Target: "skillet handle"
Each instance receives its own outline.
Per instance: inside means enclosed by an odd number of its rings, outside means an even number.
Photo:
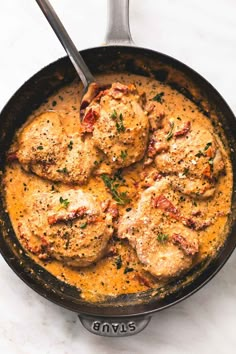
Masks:
[[[130,45],[134,44],[131,36],[129,24],[129,0],[108,0],[108,23],[106,36],[105,41],[107,45]]]
[[[123,337],[133,335],[138,333],[144,329],[148,324],[152,316],[133,317],[117,318],[97,318],[85,315],[79,315],[80,320],[84,327],[89,331],[94,334],[102,336],[113,337]]]

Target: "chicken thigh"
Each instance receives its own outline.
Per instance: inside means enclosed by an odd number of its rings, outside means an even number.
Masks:
[[[82,139],[78,129],[78,131],[68,135],[63,124],[63,117],[54,112],[45,112],[32,120],[23,128],[18,137],[16,156],[22,166],[26,171],[30,171],[41,177],[54,181],[60,181],[66,183],[76,183],[81,184],[86,183],[96,165],[95,163],[98,158],[98,153],[90,137]]]
[[[194,257],[198,252],[198,237],[197,232],[189,228],[185,224],[185,220],[174,204],[178,195],[171,190],[170,182],[163,178],[142,193],[137,209],[127,212],[119,222],[118,231],[119,238],[124,239],[128,239],[130,244],[136,251],[138,257],[146,271],[159,278],[168,278],[176,276],[187,270],[192,266]]]
[[[154,159],[157,170],[164,174],[170,175],[173,187],[185,194],[195,197],[206,198],[212,196],[215,190],[217,180],[219,176],[224,170],[224,163],[221,148],[212,131],[202,127],[196,121],[191,124],[189,121],[179,117],[174,118],[162,117],[161,123],[154,132],[151,138],[148,149],[148,157]]]
[[[18,224],[20,236],[26,248],[34,253],[34,250],[43,257],[48,256],[64,262],[69,265],[81,267],[87,266],[98,260],[103,256],[110,238],[113,232],[112,215],[108,212],[104,213],[99,202],[91,195],[80,190],[74,190],[72,189],[62,193],[42,193],[36,194],[30,204],[26,206],[26,222]],[[39,247],[32,247],[34,242]]]
[[[105,156],[104,162],[108,167],[108,172],[114,170],[128,166],[142,159],[146,150],[148,138],[149,122],[146,114],[141,105],[140,98],[135,85],[125,85],[118,83],[113,83],[111,88],[103,91],[98,95],[86,109],[82,125],[85,132],[92,133],[92,139],[95,145]]]

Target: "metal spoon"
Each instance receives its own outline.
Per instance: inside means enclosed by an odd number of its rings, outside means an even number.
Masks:
[[[52,6],[48,0],[36,0],[36,1],[61,43],[68,55],[83,84],[84,88],[81,101],[81,110],[83,110],[91,101],[94,97],[98,91],[99,87],[89,69],[77,49],[60,20]]]

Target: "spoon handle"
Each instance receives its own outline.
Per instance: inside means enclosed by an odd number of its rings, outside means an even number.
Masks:
[[[68,55],[83,84],[85,88],[91,83],[95,81],[95,80],[89,69],[69,36],[67,32],[56,13],[52,6],[48,0],[36,0],[40,8],[57,36]]]
[[[132,45],[134,44],[131,36],[129,22],[129,0],[108,0],[108,23],[106,37],[106,44],[111,45]]]

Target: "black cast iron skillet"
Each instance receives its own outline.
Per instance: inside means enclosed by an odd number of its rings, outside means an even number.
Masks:
[[[23,250],[17,239],[5,208],[3,188],[1,192],[0,205],[0,251],[7,262],[20,278],[41,295],[59,305],[78,313],[84,326],[93,333],[110,336],[125,336],[137,333],[145,327],[149,321],[152,313],[166,308],[184,299],[195,292],[210,280],[224,264],[236,246],[236,239],[235,235],[236,227],[235,219],[236,215],[236,160],[234,152],[236,145],[236,123],[234,115],[222,97],[204,78],[182,63],[166,55],[147,49],[131,46],[132,41],[130,36],[128,18],[128,0],[111,0],[113,5],[110,9],[110,19],[107,42],[113,45],[89,49],[81,52],[92,73],[97,74],[112,72],[126,72],[155,78],[169,85],[180,92],[195,103],[208,119],[214,120],[216,116],[220,120],[226,138],[225,143],[230,147],[230,156],[233,168],[233,181],[232,210],[229,220],[228,236],[223,246],[214,259],[209,259],[192,269],[188,274],[181,278],[173,280],[167,287],[148,291],[136,294],[122,295],[115,298],[107,297],[104,301],[93,304],[84,301],[80,295],[80,290],[61,282],[32,260],[28,254]],[[76,74],[68,58],[64,57],[42,69],[31,78],[16,92],[3,109],[0,116],[0,170],[4,171],[6,153],[9,148],[16,130],[23,124],[31,112],[38,107],[53,93],[76,78]]]

